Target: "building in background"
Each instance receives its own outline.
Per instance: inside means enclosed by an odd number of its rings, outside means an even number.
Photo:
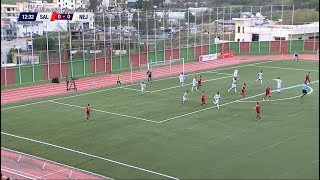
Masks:
[[[75,10],[79,8],[84,9],[86,9],[87,8],[89,4],[89,0],[56,0],[58,8],[57,6],[57,8],[62,11],[64,9]]]
[[[1,18],[6,18],[13,19],[17,18],[19,13],[18,13],[17,9],[17,5],[5,4],[1,4]]]
[[[319,22],[312,23],[303,25],[281,25],[277,24],[273,21],[267,20],[260,13],[256,13],[256,15],[250,14],[252,13],[242,14],[241,18],[232,18],[235,24],[235,37],[234,41],[242,42],[261,41],[287,40],[309,39],[313,39],[315,37],[319,38]]]
[[[23,2],[18,2],[16,3],[17,7],[17,11],[20,12],[50,12],[58,9],[58,7],[57,3],[49,3],[45,1],[27,1]]]

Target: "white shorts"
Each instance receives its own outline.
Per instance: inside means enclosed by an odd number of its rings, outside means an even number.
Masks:
[[[283,88],[281,86],[277,86],[278,90],[279,89]]]
[[[232,88],[236,88],[236,84],[232,84],[231,86]]]
[[[183,101],[187,101],[187,98],[183,97],[182,99]]]
[[[258,80],[262,80],[262,78],[258,78]]]
[[[219,100],[215,100],[215,103],[218,104],[219,104]]]

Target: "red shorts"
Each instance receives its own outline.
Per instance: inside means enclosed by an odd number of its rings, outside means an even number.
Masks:
[[[90,116],[90,112],[88,110],[87,112],[87,116]]]
[[[266,96],[271,96],[270,92],[266,92]]]
[[[204,99],[202,99],[202,103],[205,104],[206,102],[206,100]]]
[[[200,82],[197,83],[199,84],[197,85],[202,86],[202,83]]]
[[[245,94],[245,90],[241,90],[242,95],[244,92]]]

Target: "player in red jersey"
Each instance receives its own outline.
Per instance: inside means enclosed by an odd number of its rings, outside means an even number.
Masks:
[[[271,89],[269,85],[268,85],[265,90],[266,93],[263,99],[263,101],[267,99],[268,101],[270,99],[271,95]]]
[[[262,120],[261,119],[260,112],[261,114],[259,102],[257,102],[255,106],[255,107],[252,108],[256,110],[256,119]]]
[[[86,120],[88,120],[91,115],[91,108],[89,103],[86,108]]]
[[[203,108],[203,106],[206,102],[206,98],[205,91],[203,91],[202,94],[201,99],[202,103],[201,103],[200,107]]]
[[[244,99],[246,97],[245,93],[246,89],[246,83],[244,83],[241,90],[240,94],[242,95],[242,99]]]
[[[202,87],[202,76],[200,75],[198,79],[198,84],[197,89],[198,91],[201,85]]]
[[[305,82],[306,85],[307,83],[308,81],[310,85],[311,83],[311,75],[309,71],[306,75]]]

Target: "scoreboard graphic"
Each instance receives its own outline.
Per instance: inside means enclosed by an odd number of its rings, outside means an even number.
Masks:
[[[74,22],[87,22],[94,21],[94,17],[93,13],[87,12],[83,12],[67,13],[47,12],[21,12],[19,16],[18,21],[39,21],[48,22],[58,20],[66,20]]]

